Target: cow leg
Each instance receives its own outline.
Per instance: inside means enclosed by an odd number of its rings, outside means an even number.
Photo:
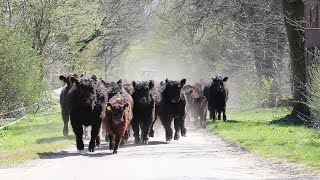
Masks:
[[[181,121],[180,123],[181,119],[179,118],[175,118],[174,121],[175,134],[174,135],[174,140],[179,140],[180,136],[179,134],[181,130]]]
[[[115,141],[115,135],[110,133],[108,133],[109,137],[109,149],[112,150],[114,149]]]
[[[221,109],[219,107],[217,110],[218,116],[218,120],[221,120]]]
[[[63,133],[64,136],[68,136],[68,132],[69,132],[68,128],[69,118],[69,113],[68,113],[63,110],[62,115],[63,120],[64,124]]]
[[[83,134],[83,130],[82,126],[79,121],[78,119],[74,119],[71,115],[71,124],[74,132],[76,136],[76,139],[77,149],[81,151],[84,150],[84,144],[82,138]]]
[[[122,138],[121,135],[117,134],[116,133],[115,142],[115,146],[113,152],[113,154],[117,154],[117,151],[121,142]]]
[[[94,152],[94,149],[95,147],[100,145],[100,139],[99,134],[101,123],[98,123],[91,126],[92,127],[91,132],[91,139],[89,143],[89,152]],[[99,141],[98,139],[99,144],[96,144],[97,137],[99,137]]]
[[[173,132],[171,126],[172,118],[168,117],[164,117],[160,118],[163,125],[165,129],[166,137],[166,141],[171,141],[172,139]]]
[[[150,127],[149,134],[148,132],[149,137],[154,137],[154,126],[155,120],[154,122],[152,122]]]
[[[212,110],[212,118],[214,122],[216,119],[216,109],[214,108],[212,108],[211,112]]]
[[[143,125],[142,128],[142,140],[144,144],[148,144],[149,137],[148,139],[148,133],[149,133],[152,122],[151,119],[145,119],[145,120],[142,125]]]
[[[226,121],[227,121],[226,112],[226,108],[224,106],[223,111],[223,120]]]
[[[186,132],[187,132],[185,124],[185,116],[183,117],[178,121],[180,122],[181,134],[182,137],[186,137]]]
[[[203,123],[203,128],[206,128],[206,121],[207,111],[205,110],[202,115]]]
[[[137,144],[141,142],[140,137],[140,132],[139,132],[140,130],[138,120],[139,119],[136,118],[132,119],[131,123],[134,134],[135,142],[134,140],[135,144]]]

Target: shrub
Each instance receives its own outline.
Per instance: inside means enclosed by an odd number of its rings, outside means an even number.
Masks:
[[[41,58],[37,54],[35,50],[31,48],[32,46],[30,41],[22,36],[16,29],[12,27],[5,26],[0,28],[0,97],[0,112],[7,111],[13,109],[17,105],[27,105],[38,100],[40,97],[42,91],[45,87],[41,77]]]

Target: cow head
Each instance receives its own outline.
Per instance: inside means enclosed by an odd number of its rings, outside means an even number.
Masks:
[[[95,104],[97,100],[97,93],[96,89],[97,83],[94,79],[90,78],[81,78],[80,80],[73,76],[71,76],[70,79],[70,83],[75,86],[77,87],[78,97],[78,99],[83,106],[91,108],[93,110],[95,106]]]
[[[124,121],[125,121],[124,115],[126,111],[129,111],[129,103],[121,104],[115,104],[107,103],[107,111],[111,112],[112,116],[112,122],[116,125],[117,125],[123,122]]]
[[[179,83],[179,81],[172,81],[167,79],[166,78],[165,83],[166,92],[165,92],[167,100],[170,102],[175,103],[180,101],[181,97],[181,91],[182,87],[186,84],[186,79],[182,79]]]
[[[119,94],[123,92],[123,88],[122,81],[121,79],[117,82],[106,82],[102,81],[102,82],[106,88],[108,93],[108,98],[111,99],[114,95]]]
[[[222,78],[221,76],[217,76],[214,78],[212,78],[213,82],[212,87],[214,91],[219,92],[223,92],[224,90],[224,82],[227,82],[228,78],[229,77],[226,77],[222,79]]]
[[[189,104],[192,102],[192,94],[193,94],[195,90],[193,89],[188,89],[188,90],[184,92],[188,105]]]
[[[147,81],[136,83],[138,82],[133,81],[132,84],[134,88],[133,98],[134,98],[136,102],[144,104],[145,103],[150,103],[151,101],[151,90],[152,90],[154,86],[154,82],[155,81],[151,80],[148,83]]]

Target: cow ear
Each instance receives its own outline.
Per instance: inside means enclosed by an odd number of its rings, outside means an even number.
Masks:
[[[69,80],[70,80],[70,83],[74,85],[78,85],[79,83],[77,78],[73,76],[71,76]]]
[[[107,108],[106,108],[108,111],[112,111],[112,104],[108,102],[107,104]]]
[[[92,75],[91,78],[92,80],[97,81],[97,76],[96,75]]]
[[[184,86],[186,83],[186,79],[184,77],[180,82],[181,86]]]
[[[228,78],[229,77],[225,77],[224,79],[223,77],[223,82],[227,82]]]
[[[59,77],[60,80],[67,83],[67,78],[65,76],[61,75]]]
[[[132,84],[135,89],[136,86],[136,82],[134,81],[132,81]]]
[[[106,86],[107,84],[102,78],[101,80],[102,84]]]
[[[169,81],[168,78],[166,78],[165,81],[166,85]]]
[[[162,80],[160,83],[160,86],[163,86],[164,84],[164,82]]]
[[[154,82],[155,81],[151,80],[149,82],[149,89],[152,89],[154,86]]]
[[[123,107],[124,112],[125,111],[129,111],[129,103],[126,103]]]
[[[121,79],[116,83],[119,85],[123,84],[122,83],[122,79]]]

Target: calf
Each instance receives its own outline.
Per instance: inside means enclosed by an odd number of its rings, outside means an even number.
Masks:
[[[135,143],[139,143],[140,141],[140,135],[139,131],[141,127],[141,130],[142,142],[146,144],[148,144],[148,136],[153,124],[155,120],[155,103],[154,99],[152,95],[152,91],[154,87],[154,81],[150,80],[149,82],[145,81],[141,82],[137,82],[133,81],[132,83],[134,90],[132,95],[133,101],[134,99],[133,117],[134,117],[131,122],[132,127],[134,132],[135,142]],[[153,136],[152,131],[150,135],[151,136]]]
[[[73,86],[70,90],[68,94],[68,105],[70,112],[70,118],[72,127],[76,137],[77,150],[83,150],[84,146],[82,138],[83,134],[83,130],[82,125],[87,126],[91,125],[91,139],[89,145],[89,151],[94,152],[95,147],[100,145],[100,139],[99,134],[102,120],[105,115],[105,110],[107,105],[108,95],[106,89],[100,81],[97,81],[97,79],[94,75],[90,78],[84,78],[78,79],[74,76],[70,76],[70,81]]]
[[[216,119],[216,113],[218,113],[218,120],[222,119],[221,118],[221,111],[223,114],[223,120],[225,121],[227,120],[226,113],[226,103],[228,99],[228,89],[225,84],[226,81],[227,83],[228,77],[223,78],[219,76],[215,77],[217,78],[212,78],[212,82],[207,84],[204,88],[204,96],[207,98],[208,102],[208,109],[210,113],[210,118],[214,120]]]
[[[107,104],[107,109],[105,118],[103,120],[103,127],[107,130],[110,141],[109,142],[109,146],[110,150],[113,150],[113,154],[117,154],[117,151],[121,142],[122,142],[122,139],[128,139],[129,135],[128,134],[128,130],[132,117],[132,109],[131,104],[133,104],[133,100],[132,100],[131,96],[127,96],[126,94],[116,94],[111,98]]]
[[[106,82],[102,81],[102,82],[107,89],[108,94],[108,98],[110,99],[114,96],[118,94],[123,94],[125,95],[127,99],[132,99],[131,95],[130,95],[124,87],[122,83],[122,79],[121,79],[116,82]],[[105,135],[105,139],[108,143],[109,140],[109,137],[107,133]],[[133,101],[130,101],[131,108],[133,108]],[[128,128],[128,133],[127,131],[128,136],[130,136],[130,132]],[[126,87],[128,87],[127,85]]]
[[[160,99],[157,99],[157,104],[158,110],[157,110],[161,121],[165,129],[166,133],[166,141],[170,141],[172,138],[173,132],[171,126],[172,121],[174,120],[174,126],[175,130],[174,139],[178,140],[180,136],[179,134],[181,130],[181,136],[186,136],[185,118],[186,116],[186,101],[182,93],[181,92],[182,87],[186,84],[186,79],[182,79],[179,83],[179,81],[173,81],[166,79],[165,84],[165,85],[160,88]]]

